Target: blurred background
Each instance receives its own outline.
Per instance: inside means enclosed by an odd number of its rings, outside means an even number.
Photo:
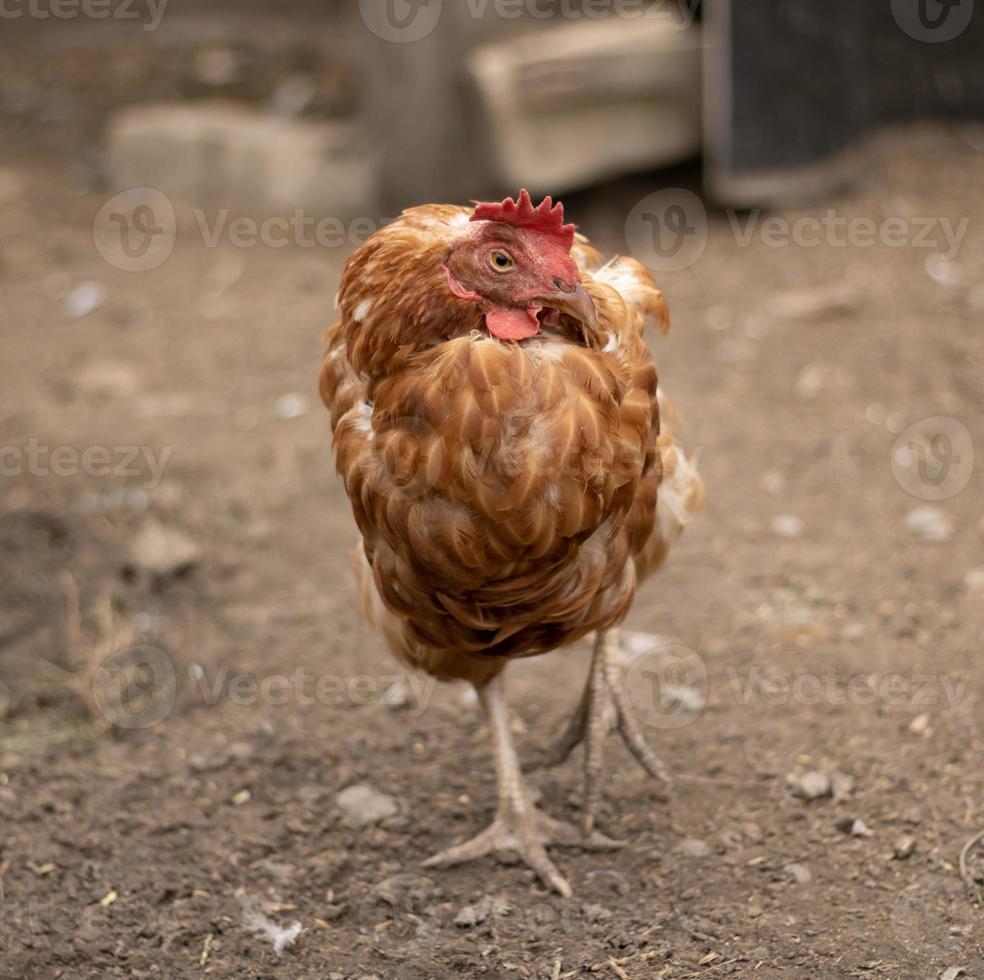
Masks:
[[[984,822],[980,669],[984,592],[984,14],[972,0],[704,0],[238,0],[0,0],[0,977],[388,977],[788,976],[953,977],[982,975],[981,859],[964,847]],[[478,711],[462,691],[403,676],[357,612],[348,554],[356,538],[315,385],[343,262],[376,229],[411,204],[500,198],[521,188],[562,198],[569,218],[606,254],[631,254],[652,269],[669,302],[673,330],[649,341],[707,485],[708,504],[626,623],[629,650],[668,680],[642,720],[677,782],[666,804],[615,747],[602,825],[634,843],[616,855],[560,854],[579,900],[567,906],[536,891],[522,868],[494,863],[420,876],[419,860],[477,826],[494,799]],[[584,677],[586,646],[517,665],[512,689],[522,753],[531,757],[567,719]],[[578,777],[575,766],[535,777],[551,813],[574,812]]]

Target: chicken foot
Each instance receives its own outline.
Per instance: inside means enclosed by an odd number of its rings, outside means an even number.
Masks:
[[[577,745],[583,742],[585,746],[583,767],[585,784],[581,823],[582,832],[586,838],[593,833],[595,814],[600,797],[604,739],[613,728],[617,727],[630,752],[645,770],[656,779],[668,783],[670,779],[663,765],[646,743],[639,726],[625,695],[616,630],[597,631],[589,676],[580,703],[565,732],[543,759],[542,764],[548,766],[556,765],[566,760]]]
[[[535,806],[523,776],[510,731],[508,709],[505,697],[503,673],[499,674],[477,691],[492,736],[499,799],[496,817],[490,826],[470,840],[442,851],[424,862],[424,867],[447,867],[500,851],[515,852],[533,870],[546,885],[567,898],[572,894],[570,886],[547,856],[546,845],[576,846],[591,849],[613,849],[623,845],[597,832],[584,834],[574,825],[550,817]]]

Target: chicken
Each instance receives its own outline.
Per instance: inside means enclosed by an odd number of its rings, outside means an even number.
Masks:
[[[673,540],[702,503],[702,482],[660,416],[668,413],[644,334],[645,327],[669,328],[664,299],[644,266],[622,257],[605,264],[549,197],[535,208],[525,190],[514,200],[463,207],[438,205],[409,209],[356,250],[344,269],[338,300],[340,320],[329,329],[320,387],[332,421],[335,456],[362,538],[355,566],[364,610],[401,663],[442,680],[474,684],[492,736],[499,800],[496,818],[480,835],[430,858],[427,866],[448,866],[502,849],[516,851],[547,885],[568,896],[571,888],[546,854],[550,843],[602,849],[621,845],[594,828],[605,736],[614,724],[637,760],[657,779],[667,778],[625,702],[614,629],[627,613],[640,581],[662,563]],[[585,789],[580,828],[552,818],[534,806],[513,745],[504,692],[504,671],[510,659],[556,651],[594,631],[596,635],[592,665],[580,705],[549,759],[558,763],[583,741]]]

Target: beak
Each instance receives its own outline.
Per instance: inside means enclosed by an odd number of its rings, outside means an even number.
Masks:
[[[597,312],[592,299],[581,284],[569,292],[560,290],[538,297],[537,301],[546,307],[550,307],[570,316],[577,320],[594,333],[597,329]]]

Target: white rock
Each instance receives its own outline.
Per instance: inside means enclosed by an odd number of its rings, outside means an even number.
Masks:
[[[336,795],[335,802],[348,820],[355,826],[360,827],[376,823],[399,813],[399,806],[395,799],[377,790],[368,784],[356,784],[346,788]]]
[[[957,263],[940,255],[931,255],[926,258],[924,265],[927,273],[937,283],[946,287],[954,287],[960,283],[962,276],[961,268]]]
[[[279,418],[286,420],[300,417],[308,413],[310,409],[310,401],[303,393],[293,392],[284,395],[277,399],[274,406],[275,415]]]
[[[928,541],[941,542],[947,541],[953,534],[953,519],[940,508],[928,505],[915,508],[907,515],[905,521],[906,527],[911,533]]]
[[[785,865],[783,868],[784,871],[792,876],[797,883],[802,884],[806,884],[812,880],[812,875],[810,871],[806,866],[795,862]]]
[[[787,782],[791,787],[795,795],[808,800],[812,800],[831,795],[832,789],[830,777],[824,773],[813,770],[798,776],[787,776]]]
[[[159,578],[180,574],[197,564],[201,558],[201,550],[197,543],[183,532],[168,527],[156,520],[148,520],[138,533],[131,545],[130,554],[133,565],[138,569]]]
[[[771,524],[772,531],[776,534],[783,537],[794,538],[801,536],[804,528],[803,523],[798,517],[791,515],[778,515],[773,520]]]
[[[910,732],[915,735],[926,735],[930,733],[931,718],[929,713],[923,712],[913,718],[908,727]]]
[[[710,849],[706,842],[702,840],[693,838],[688,838],[681,841],[676,848],[678,852],[687,856],[697,858],[704,857],[710,854]]]
[[[73,289],[66,299],[64,307],[65,314],[72,319],[78,320],[85,317],[102,306],[106,299],[108,294],[105,286],[96,282],[85,282]]]

